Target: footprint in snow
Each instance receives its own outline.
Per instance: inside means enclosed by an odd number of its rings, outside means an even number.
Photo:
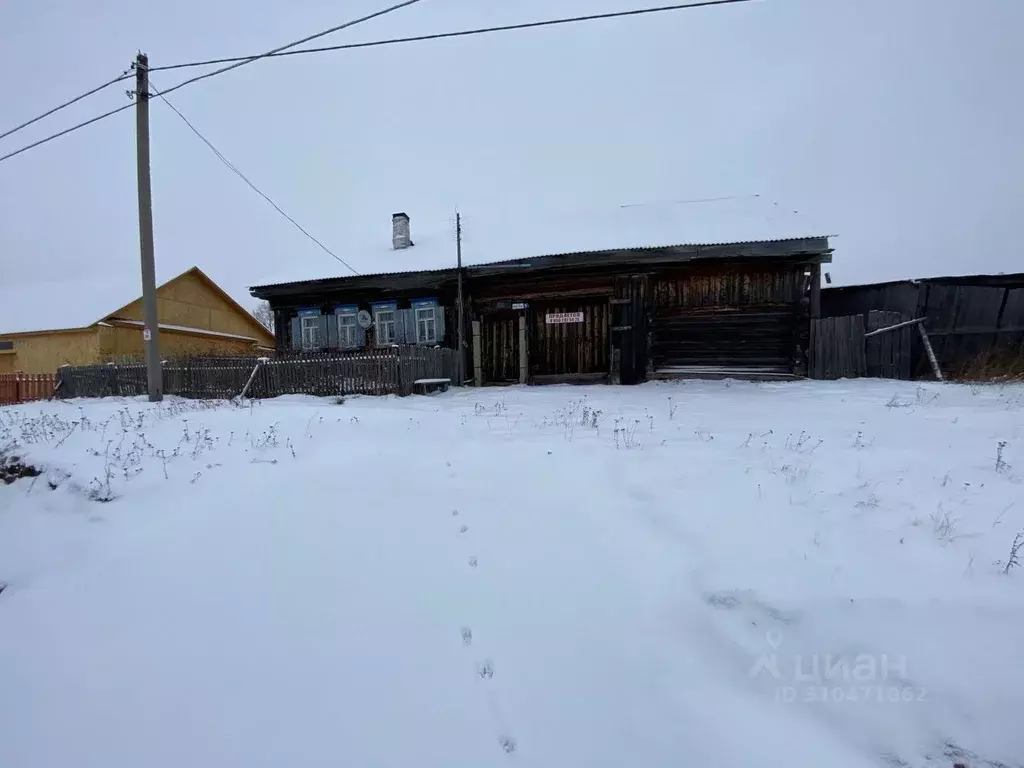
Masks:
[[[461,627],[461,634],[463,645],[468,646],[472,644],[472,632],[471,628],[467,627]]]
[[[478,561],[476,557],[470,557],[468,561],[468,563],[471,567],[476,568],[478,565]]]
[[[469,530],[467,525],[461,525],[459,533],[461,534],[465,534]]]
[[[499,737],[499,743],[503,750],[507,754],[512,754],[516,749],[516,740],[510,737]]]
[[[492,662],[489,660],[485,660],[478,666],[478,674],[483,679],[491,679],[494,675],[494,670]]]

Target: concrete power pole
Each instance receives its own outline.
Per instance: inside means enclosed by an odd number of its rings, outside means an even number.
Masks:
[[[151,184],[150,153],[148,57],[139,51],[135,63],[136,79],[137,174],[142,286],[144,309],[144,325],[143,334],[147,372],[149,402],[157,402],[163,399],[162,369],[159,348],[159,331],[156,290]]]

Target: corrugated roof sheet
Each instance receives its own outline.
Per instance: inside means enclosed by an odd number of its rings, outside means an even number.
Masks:
[[[757,196],[636,205],[559,215],[550,213],[528,214],[491,210],[477,213],[471,209],[463,213],[462,257],[464,267],[500,264],[528,258],[621,250],[763,242],[823,236],[824,230],[799,213]],[[390,247],[390,220],[382,215],[374,245],[349,247],[339,253],[364,277],[449,269],[456,267],[456,243],[454,222],[447,228],[419,228],[414,209],[408,209],[411,219],[412,239],[415,245],[399,252]],[[328,259],[289,259],[289,269],[267,276],[255,285],[262,286],[351,276],[350,271]]]

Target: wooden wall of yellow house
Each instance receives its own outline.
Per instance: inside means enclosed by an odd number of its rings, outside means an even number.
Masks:
[[[160,287],[158,291],[158,315],[160,323],[241,335],[258,339],[266,346],[273,346],[273,337],[247,312],[236,307],[227,301],[201,278],[191,272],[186,274]],[[116,313],[117,317],[142,321],[145,315],[141,298]]]
[[[82,365],[99,362],[99,336],[97,328],[75,331],[66,331],[18,336],[9,338],[13,343],[15,355],[0,355],[0,359],[14,359],[9,370],[27,373],[54,373],[63,364]]]
[[[254,344],[242,340],[224,339],[187,334],[163,329],[160,333],[160,347],[161,357],[167,359],[190,355],[231,354],[251,354],[254,350]],[[117,327],[102,328],[102,340],[101,344],[103,361],[131,360],[142,360],[144,356],[144,344],[142,328]]]
[[[0,354],[0,374],[14,372],[14,367],[15,355],[7,354]]]

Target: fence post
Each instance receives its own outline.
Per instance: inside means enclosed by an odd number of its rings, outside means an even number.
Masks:
[[[927,334],[923,327],[923,322],[916,325],[926,352],[926,354],[935,376],[938,381],[943,381],[943,376]]]
[[[257,359],[256,364],[251,373],[239,396],[239,401],[243,400],[254,380],[262,364],[269,362],[269,358],[263,357]]]
[[[477,320],[472,321],[473,345],[474,386],[482,386],[481,336],[481,323]]]
[[[518,319],[519,323],[519,384],[526,384],[528,376],[528,353],[526,339],[526,320],[525,315],[520,315]]]

